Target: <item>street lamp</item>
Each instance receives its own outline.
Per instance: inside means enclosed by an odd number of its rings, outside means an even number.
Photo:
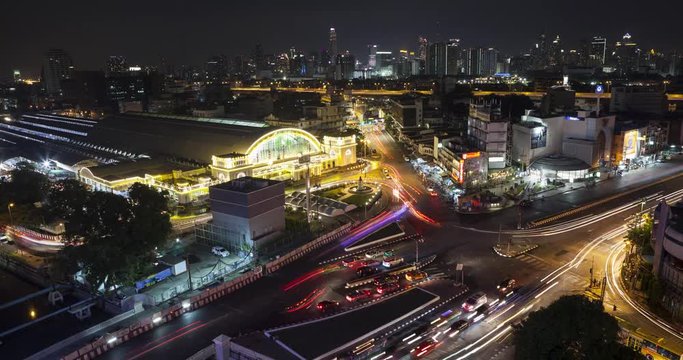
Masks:
[[[10,219],[10,225],[13,225],[13,221],[11,208],[14,207],[15,204],[11,202],[10,202],[7,207],[9,213]]]

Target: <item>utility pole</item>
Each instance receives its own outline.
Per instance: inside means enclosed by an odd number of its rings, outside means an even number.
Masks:
[[[186,266],[188,274],[189,290],[191,291],[193,290],[193,286],[191,274],[191,268],[189,260],[189,255],[185,255],[184,257],[186,262]]]

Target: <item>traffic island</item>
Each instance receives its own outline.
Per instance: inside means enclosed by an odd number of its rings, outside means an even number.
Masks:
[[[529,252],[539,247],[539,245],[530,243],[528,241],[523,243],[511,243],[513,242],[505,243],[500,243],[496,244],[493,248],[494,252],[500,256],[504,257],[509,258],[515,257]]]

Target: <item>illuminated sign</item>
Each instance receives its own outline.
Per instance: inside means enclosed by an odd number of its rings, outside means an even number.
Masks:
[[[595,93],[598,94],[603,94],[604,92],[604,87],[601,85],[597,85],[595,89]]]
[[[579,117],[569,116],[565,116],[565,120],[576,121],[580,121],[581,119]]]
[[[479,152],[469,152],[471,153],[466,153],[462,155],[462,159],[465,160],[471,158],[475,158],[480,157],[481,153]]]
[[[637,155],[639,145],[638,142],[639,135],[638,130],[632,130],[625,132],[624,136],[623,149],[623,159],[631,159],[636,157]]]
[[[505,157],[489,157],[489,162],[501,162],[505,161]]]

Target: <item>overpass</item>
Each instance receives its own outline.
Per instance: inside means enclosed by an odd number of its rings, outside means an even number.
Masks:
[[[430,95],[434,92],[431,90],[410,90],[362,89],[350,89],[351,96],[398,96],[410,93],[418,93],[424,95]],[[327,90],[323,88],[284,87],[269,88],[257,87],[235,87],[231,90],[239,93],[262,92],[269,92],[272,90],[285,92],[312,93],[325,94]],[[519,92],[505,91],[473,91],[473,96],[480,96],[497,95],[501,96],[512,95],[524,95],[534,99],[539,99],[546,93],[542,92],[523,91]],[[587,92],[576,92],[576,98],[583,99],[595,99],[599,96],[602,99],[611,99],[611,93],[598,94]],[[668,101],[683,101],[683,94],[667,94]]]

